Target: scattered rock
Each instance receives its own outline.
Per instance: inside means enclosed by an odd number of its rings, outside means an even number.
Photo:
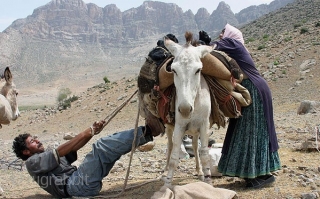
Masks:
[[[68,132],[69,133],[65,133],[63,137],[64,140],[70,140],[76,136],[72,133]]]
[[[313,101],[307,100],[305,100],[301,102],[297,112],[300,115],[310,113],[317,113],[319,111],[320,107],[320,102]]]

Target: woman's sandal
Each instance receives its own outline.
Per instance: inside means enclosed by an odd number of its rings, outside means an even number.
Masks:
[[[272,175],[267,175],[265,176],[260,176],[256,178],[252,179],[246,179],[247,185],[246,183],[246,188],[259,188],[263,187],[268,184],[273,183],[275,181],[275,177]]]

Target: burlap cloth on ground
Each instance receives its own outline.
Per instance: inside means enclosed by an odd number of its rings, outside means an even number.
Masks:
[[[191,183],[184,185],[181,186],[177,185],[170,189],[164,186],[162,186],[160,190],[154,193],[154,195],[150,198],[153,199],[234,199],[238,198],[235,192],[231,190],[220,188],[215,188],[212,186],[206,183],[202,182],[194,182],[196,183]]]

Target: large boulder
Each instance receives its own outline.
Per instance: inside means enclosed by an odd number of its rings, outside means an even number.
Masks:
[[[315,113],[319,112],[320,108],[320,102],[305,100],[303,101],[302,101],[298,109],[297,114],[301,115],[309,113]]]

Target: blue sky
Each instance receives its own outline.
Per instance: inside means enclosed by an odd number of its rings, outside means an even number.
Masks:
[[[11,25],[14,20],[21,18],[25,18],[29,15],[31,15],[34,9],[41,6],[46,4],[52,0],[0,0],[0,33],[6,28]],[[157,0],[166,3],[175,3],[185,11],[191,9],[195,15],[198,9],[203,7],[207,9],[210,14],[216,9],[218,5],[222,0]],[[138,7],[143,4],[144,0],[82,0],[87,3],[91,2],[101,7],[111,4],[115,4],[122,12],[129,9]],[[224,0],[224,2],[228,4],[233,12],[237,13],[241,10],[252,5],[269,4],[272,0]]]

